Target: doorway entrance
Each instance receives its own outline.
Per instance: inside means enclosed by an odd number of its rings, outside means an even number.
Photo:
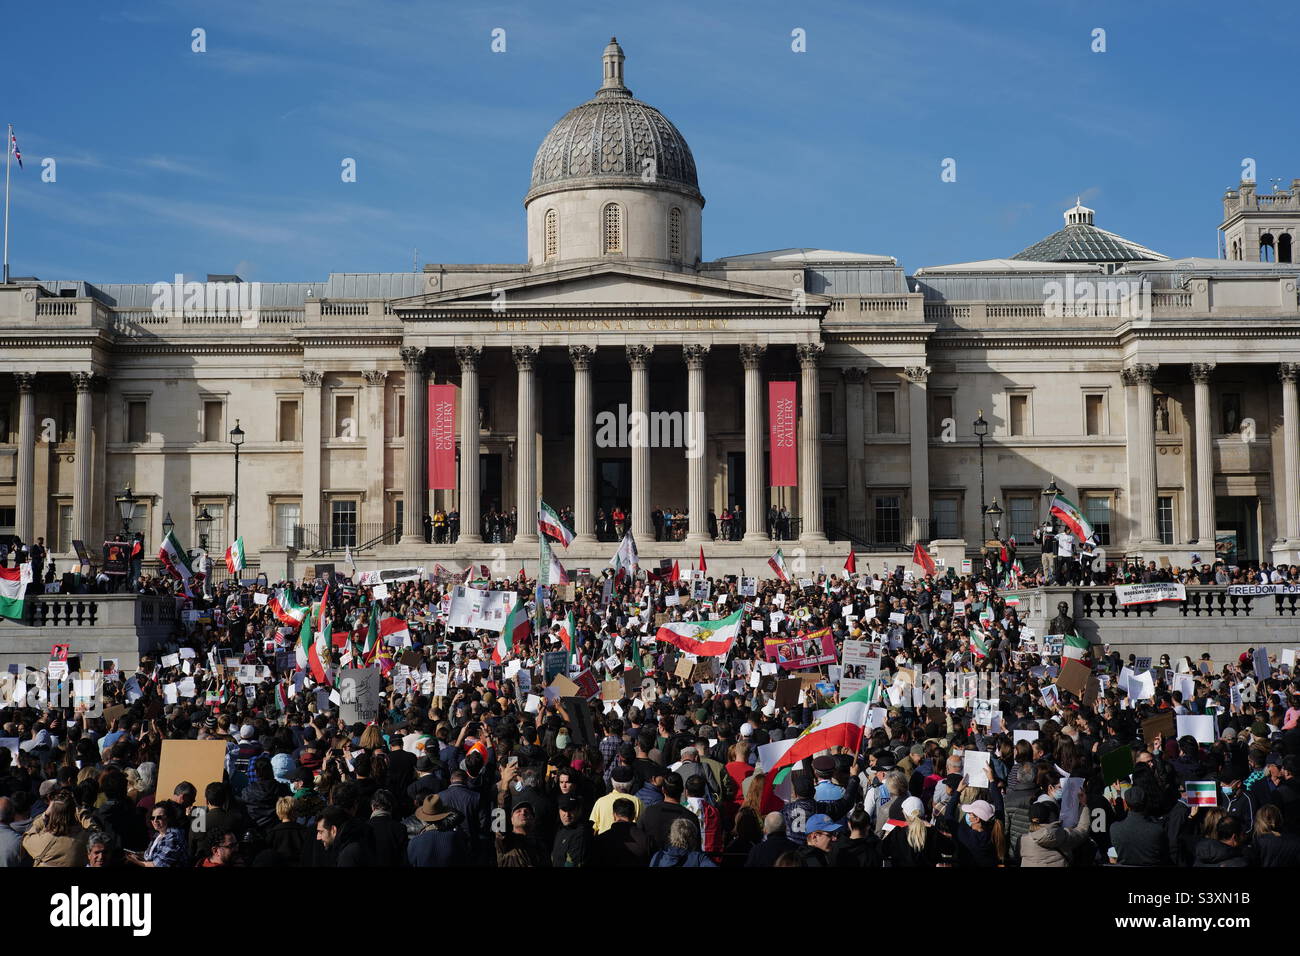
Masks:
[[[1230,563],[1242,565],[1256,565],[1260,560],[1259,519],[1259,499],[1255,496],[1216,496],[1215,504],[1216,554]]]

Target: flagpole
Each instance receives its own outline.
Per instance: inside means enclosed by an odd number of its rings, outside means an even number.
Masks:
[[[8,129],[6,141],[6,167],[5,190],[4,232],[3,243],[3,283],[8,285],[10,276],[8,248],[9,250],[9,209],[10,187],[10,168],[14,139],[12,131],[12,124],[8,124]]]

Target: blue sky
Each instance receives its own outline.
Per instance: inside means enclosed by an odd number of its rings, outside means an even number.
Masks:
[[[120,283],[231,271],[261,282],[323,279],[331,271],[407,271],[417,248],[420,262],[521,262],[525,257],[523,198],[535,150],[553,123],[600,85],[600,51],[612,33],[625,48],[627,85],[677,124],[694,151],[704,196],[704,258],[802,245],[893,255],[907,268],[1010,255],[1058,228],[1076,194],[1097,210],[1097,224],[1172,256],[1213,254],[1223,190],[1238,181],[1243,156],[1256,159],[1261,190],[1300,174],[1296,124],[1283,113],[1295,49],[1275,8],[1252,4],[1075,2],[781,3],[438,3],[421,0],[260,0],[18,3],[8,0],[4,121],[14,124],[27,168],[14,174],[10,265],[14,274]],[[57,160],[57,182],[41,182],[41,160]],[[340,181],[343,158],[357,160],[357,182]],[[491,53],[491,30],[506,30],[506,53]],[[790,50],[794,28],[806,30],[807,53]],[[957,160],[957,182],[941,182],[941,163]],[[194,28],[205,29],[207,53],[191,52]],[[1089,49],[1097,27],[1106,29],[1106,53]]]

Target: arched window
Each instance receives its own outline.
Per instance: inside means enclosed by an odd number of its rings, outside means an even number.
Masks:
[[[546,212],[544,226],[545,231],[544,246],[544,259],[549,260],[558,257],[558,216],[555,209],[550,209]]]
[[[604,239],[604,253],[619,253],[623,252],[621,209],[616,203],[610,203],[604,207],[603,219]]]
[[[1259,245],[1259,261],[1264,262],[1274,262],[1274,240],[1272,234],[1266,233],[1260,236]]]
[[[1240,260],[1242,253],[1240,240],[1234,240],[1232,246],[1232,254],[1231,258],[1234,260]]]
[[[1277,261],[1280,263],[1289,263],[1293,261],[1292,238],[1289,233],[1284,233],[1278,236],[1277,249]]]
[[[680,262],[682,257],[681,226],[681,210],[675,207],[670,210],[668,229],[668,245],[669,257],[671,261]]]

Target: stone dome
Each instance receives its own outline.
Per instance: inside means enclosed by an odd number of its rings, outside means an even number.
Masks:
[[[530,188],[524,203],[547,193],[576,188],[598,188],[610,186],[659,187],[679,191],[703,201],[699,191],[694,157],[682,134],[659,110],[634,98],[623,82],[623,51],[613,37],[603,53],[604,81],[594,98],[574,108],[556,123],[541,144],[534,159]]]

